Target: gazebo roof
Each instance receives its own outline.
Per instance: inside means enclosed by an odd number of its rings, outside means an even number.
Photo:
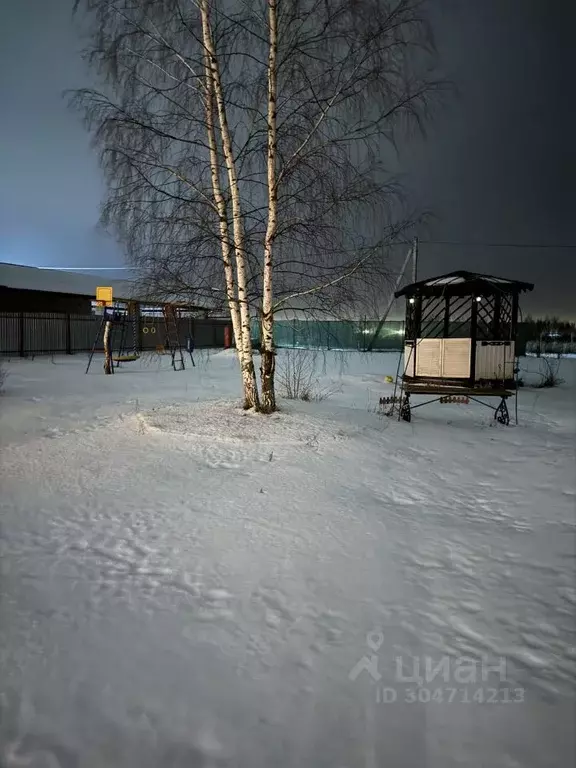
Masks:
[[[530,283],[465,271],[456,271],[439,276],[430,278],[410,284],[395,293],[395,297],[419,295],[426,296],[460,296],[477,293],[484,294],[494,294],[498,293],[515,294],[525,291],[533,291],[534,285]]]

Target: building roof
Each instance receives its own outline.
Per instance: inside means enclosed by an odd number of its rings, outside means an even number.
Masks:
[[[110,286],[113,290],[113,301],[135,300],[148,305],[172,303],[199,311],[212,312],[219,308],[203,301],[201,307],[183,297],[174,295],[153,296],[140,282],[127,280],[111,280],[106,277],[85,273],[80,273],[18,265],[7,263],[0,263],[0,287],[18,290],[24,290],[80,296],[95,300],[97,286]]]
[[[498,293],[519,293],[523,291],[533,291],[534,284],[488,275],[464,271],[456,271],[447,274],[431,278],[410,284],[395,293],[395,297],[417,295],[463,295],[477,293],[491,294]]]
[[[118,281],[86,273],[77,273],[4,263],[0,263],[0,287],[22,290],[40,291],[45,292],[76,295],[95,298],[96,287],[103,285],[112,287],[114,299],[132,299],[133,285],[132,281]]]

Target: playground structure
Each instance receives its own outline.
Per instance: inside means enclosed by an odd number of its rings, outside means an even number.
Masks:
[[[520,292],[533,290],[533,284],[463,271],[458,271],[410,284],[395,293],[395,297],[406,297],[406,326],[403,369],[400,394],[380,399],[380,405],[392,404],[391,414],[398,405],[398,418],[410,422],[412,409],[434,402],[449,403],[465,403],[473,401],[489,408],[494,407],[478,398],[498,398],[499,402],[494,411],[494,418],[500,423],[508,425],[510,421],[507,399],[517,394],[517,364],[515,347],[517,331]],[[432,399],[412,405],[410,398],[415,395],[432,395]]]
[[[89,372],[98,345],[101,340],[104,348],[104,373],[111,374],[122,364],[138,360],[141,355],[140,333],[157,333],[156,324],[146,324],[142,322],[141,305],[139,301],[123,300],[113,300],[110,288],[97,288],[97,306],[104,308],[102,318],[91,351],[85,373]],[[165,335],[164,339],[156,345],[156,352],[160,354],[170,354],[171,364],[174,371],[185,370],[184,350],[180,333],[180,320],[183,312],[194,310],[193,306],[173,303],[154,304],[161,309],[164,321]],[[191,364],[195,366],[193,355],[194,350],[192,340],[188,340],[186,350],[190,356]]]

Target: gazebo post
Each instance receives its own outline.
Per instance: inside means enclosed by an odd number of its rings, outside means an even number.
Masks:
[[[477,337],[477,320],[478,306],[477,297],[473,295],[472,300],[470,326],[471,349],[470,354],[470,386],[473,387],[475,382],[476,370],[476,359]]]
[[[448,338],[450,329],[450,296],[446,296],[445,299],[444,322],[444,338]]]

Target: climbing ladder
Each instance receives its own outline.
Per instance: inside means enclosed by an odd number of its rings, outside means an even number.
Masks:
[[[163,313],[166,329],[166,345],[171,355],[172,366],[175,371],[184,370],[185,366],[183,352],[179,333],[178,308],[171,304],[167,304],[163,306]]]

